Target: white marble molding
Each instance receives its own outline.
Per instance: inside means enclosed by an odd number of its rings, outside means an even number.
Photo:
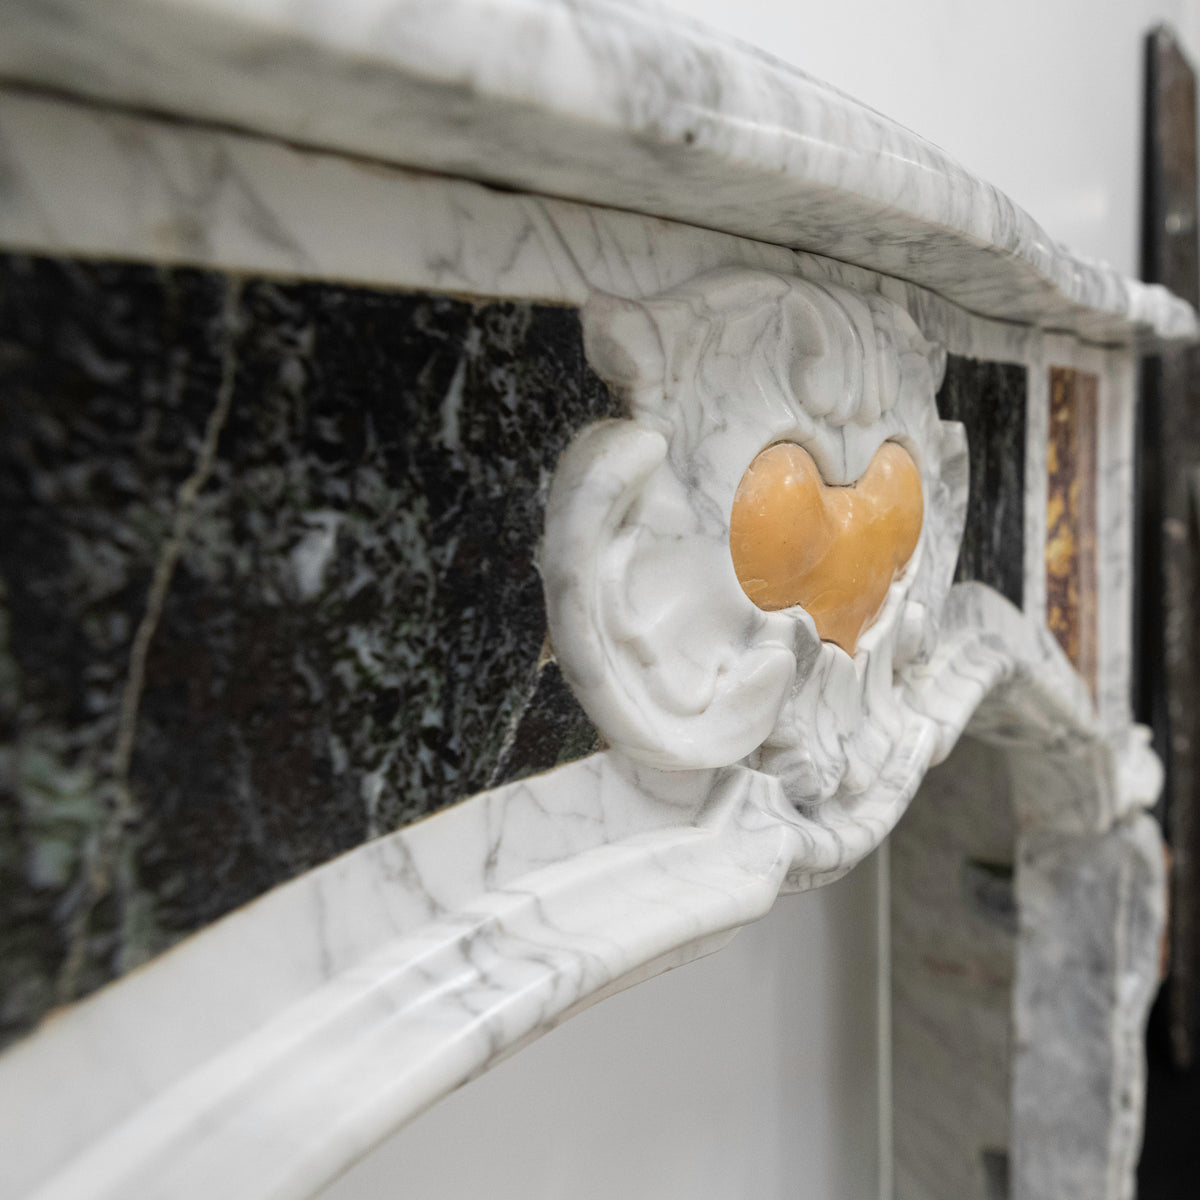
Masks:
[[[766,912],[780,891],[816,887],[843,875],[890,832],[931,765],[947,755],[964,729],[1015,752],[1018,827],[1029,845],[1120,837],[1140,848],[1138,883],[1125,891],[1141,922],[1135,939],[1112,940],[1114,973],[1137,984],[1113,990],[1105,1079],[1132,1103],[1098,1152],[1114,1200],[1128,1181],[1143,1070],[1134,1039],[1150,996],[1144,951],[1162,914],[1155,828],[1140,809],[1157,795],[1160,771],[1142,730],[1104,731],[1080,680],[1047,632],[981,584],[949,585],[962,521],[965,461],[961,429],[938,421],[933,396],[942,358],[902,309],[884,299],[771,272],[715,271],[638,303],[596,293],[583,314],[591,360],[628,396],[631,418],[586,429],[562,461],[551,495],[543,565],[556,648],[584,703],[614,744],[591,758],[479,796],[410,828],[372,842],[252,903],[123,980],[59,1015],[0,1059],[0,1121],[9,1148],[0,1161],[0,1194],[43,1199],[307,1197],[437,1099],[593,1002],[722,945],[736,929]],[[920,463],[927,517],[918,549],[853,658],[818,641],[804,612],[756,613],[727,566],[728,498],[754,452],[782,435],[804,442],[832,481],[853,479],[882,440],[900,438]],[[1054,1018],[1035,1013],[1028,1028],[1054,1041]],[[1054,1143],[1033,1116],[1024,1147]],[[1054,969],[1054,940],[1032,979]],[[636,654],[613,640],[620,619]]]
[[[873,110],[762,52],[715,34],[661,7],[618,0],[328,0],[105,0],[0,0],[0,78],[96,102],[245,130],[289,143],[648,214],[838,259],[921,285],[974,313],[1067,331],[1102,342],[1195,337],[1198,327],[1191,309],[1161,288],[1132,281],[1057,244],[1003,193],[962,168],[941,150]]]

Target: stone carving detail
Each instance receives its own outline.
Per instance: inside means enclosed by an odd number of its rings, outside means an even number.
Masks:
[[[993,1165],[1011,1163],[1014,1195],[1129,1196],[1144,1077],[1139,1037],[1153,990],[1155,944],[1162,921],[1162,868],[1156,826],[1142,810],[1157,796],[1162,774],[1142,727],[1101,725],[1085,684],[1052,634],[993,589],[973,581],[950,586],[967,504],[967,455],[962,425],[938,420],[934,398],[944,361],[903,312],[877,296],[765,273],[715,272],[640,303],[599,296],[584,309],[585,345],[592,364],[624,396],[630,416],[585,429],[564,453],[550,492],[543,563],[551,637],[565,676],[612,749],[599,757],[665,810],[699,793],[706,815],[688,828],[719,829],[727,845],[780,873],[779,891],[821,886],[849,870],[888,835],[930,767],[945,759],[965,729],[1003,754],[1012,781],[1018,970],[1012,988],[1016,1053],[1009,1151],[985,1146]],[[900,443],[920,471],[924,516],[915,550],[851,655],[819,637],[812,616],[800,608],[760,610],[741,588],[730,551],[730,514],[742,472],[763,449],[783,441],[807,450],[827,484],[852,484],[886,442]],[[1087,954],[1063,953],[1080,931],[1089,936]],[[1081,929],[1078,913],[1095,910],[1099,933]],[[1123,1098],[1111,1113],[1096,1111],[1095,1096]],[[1063,1071],[1062,1061],[1087,1062],[1087,1071]],[[1086,1034],[1076,1015],[1091,1005]]]
[[[517,1047],[604,995],[722,945],[736,927],[766,913],[780,892],[822,886],[848,871],[888,835],[931,765],[945,759],[966,726],[1009,758],[1018,848],[1038,851],[1014,875],[1016,913],[1035,912],[1040,881],[1065,872],[1111,896],[1103,930],[1133,929],[1068,962],[1060,952],[1071,914],[1041,907],[1036,936],[1018,927],[1019,978],[1037,981],[1038,995],[1015,997],[1015,1035],[1028,1062],[1014,1073],[1014,1195],[1068,1194],[1021,1186],[1058,1160],[1080,1176],[1076,1115],[1097,1095],[1131,1099],[1086,1151],[1088,1171],[1128,1181],[1142,1076],[1134,1037],[1149,1000],[1153,946],[1161,920],[1161,866],[1152,819],[1139,811],[1158,794],[1159,767],[1138,727],[1101,728],[1082,682],[1053,636],[986,585],[950,584],[967,494],[962,427],[939,421],[933,400],[942,357],[888,301],[782,275],[740,270],[710,274],[640,303],[598,295],[583,312],[588,357],[625,400],[628,416],[585,427],[559,461],[549,492],[541,562],[553,645],[566,677],[611,746],[561,768],[482,793],[307,873],[47,1025],[0,1070],[0,1095],[20,1096],[23,1192],[185,1196],[197,1178],[209,1194],[311,1195],[386,1133]],[[730,514],[739,479],[760,449],[782,440],[804,447],[828,483],[855,481],[885,442],[899,443],[920,470],[924,517],[913,556],[851,656],[821,639],[803,610],[761,611],[740,588],[730,555]],[[1078,1030],[1066,1027],[1097,975],[1114,984],[1092,1030],[1089,1076],[1055,1076],[1053,1106],[1040,1083]],[[119,1047],[105,1073],[75,1070],[96,1044]],[[181,1021],[190,1031],[185,1054],[162,1053]],[[270,994],[269,1013],[244,1002],[252,992]],[[1097,838],[1111,870],[1095,876]],[[1041,1004],[1041,996],[1073,996],[1072,1005]],[[48,1126],[38,1109],[64,1114]]]
[[[589,360],[626,400],[631,419],[601,423],[579,435],[562,459],[549,497],[543,564],[552,640],[565,674],[605,738],[637,761],[668,769],[724,766],[742,760],[782,779],[790,801],[802,805],[866,789],[906,735],[899,694],[905,667],[927,660],[937,640],[937,619],[949,588],[965,512],[965,445],[960,426],[939,421],[933,401],[945,355],[925,340],[907,314],[885,299],[762,272],[716,271],[644,302],[597,296],[582,310]],[[860,480],[885,441],[905,448],[919,470],[926,517],[915,549],[852,656],[819,637],[811,615],[799,607],[763,612],[741,589],[730,553],[730,522],[735,494],[748,463],[773,442],[796,443],[810,454],[826,484],[848,485]]]

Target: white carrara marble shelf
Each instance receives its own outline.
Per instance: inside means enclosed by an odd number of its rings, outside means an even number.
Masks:
[[[967,172],[937,147],[830,87],[748,46],[717,36],[659,7],[608,0],[444,0],[345,0],[311,4],[283,0],[1,0],[0,78],[94,100],[234,127],[308,146],[650,214],[827,256],[919,284],[976,313],[1066,330],[1100,341],[1194,337],[1195,315],[1163,289],[1123,278],[1107,266],[1075,257],[997,189]]]

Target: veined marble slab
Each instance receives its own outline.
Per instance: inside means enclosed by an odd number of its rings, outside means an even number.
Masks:
[[[919,138],[806,76],[655,9],[542,0],[290,4],[259,0],[0,1],[0,70],[14,86],[0,89],[0,244],[38,252],[136,259],[580,305],[605,378],[630,390],[632,419],[589,430],[556,488],[544,566],[559,660],[614,748],[557,771],[477,796],[429,821],[372,842],[274,891],[45,1025],[0,1061],[0,1124],[13,1151],[0,1158],[0,1192],[43,1197],[305,1197],[429,1103],[596,999],[716,947],[779,894],[837,879],[889,834],[930,765],[946,756],[963,730],[1013,751],[1017,822],[1023,833],[1084,840],[1131,829],[1147,863],[1116,923],[1138,915],[1142,951],[1162,917],[1152,828],[1139,810],[1157,795],[1159,766],[1124,709],[1125,643],[1114,635],[1099,713],[1042,622],[1045,580],[1027,572],[1024,614],[979,584],[950,585],[966,488],[962,429],[939,421],[933,401],[943,351],[1028,364],[1032,383],[1025,480],[1035,501],[1045,473],[1043,368],[1093,356],[1127,397],[1134,351],[1200,333],[1190,307],[1058,248],[1027,215]],[[849,483],[882,439],[905,438],[921,458],[928,507],[921,547],[856,661],[821,647],[799,612],[753,617],[729,584],[724,500],[762,437],[808,442],[833,480]],[[1115,991],[1102,1016],[1114,1049],[1100,1066],[1115,1089],[1136,1097],[1141,1078],[1128,1033],[1144,1018],[1149,972],[1139,959],[1135,987]],[[1101,624],[1123,621],[1128,528],[1115,509],[1127,489],[1128,437],[1118,431],[1100,445],[1114,595]],[[1119,1191],[1137,1106],[1121,1115],[1121,1148],[1088,1153]],[[1026,553],[1041,554],[1045,523],[1027,508]],[[1039,1012],[1039,1038],[1072,1036]]]
[[[70,0],[2,0],[0,77],[93,100],[240,128],[309,146],[658,216],[828,256],[920,284],[976,313],[1074,332],[1101,341],[1194,338],[1199,330],[1192,310],[1164,290],[1125,279],[1109,267],[1073,256],[998,190],[966,171],[937,147],[803,72],[659,8],[610,0],[449,0],[432,6],[416,0],[351,0],[310,4],[284,0]]]
[[[964,583],[950,594],[939,653],[909,680],[905,742],[869,791],[804,818],[785,800],[778,780],[742,767],[702,772],[660,772],[607,753],[475,798],[424,823],[373,842],[273,892],[57,1018],[5,1056],[0,1071],[0,1119],[9,1149],[0,1161],[0,1192],[16,1197],[298,1197],[311,1195],[389,1132],[455,1087],[604,995],[719,947],[737,926],[764,914],[781,888],[800,890],[836,879],[879,843],[900,817],[930,764],[946,755],[985,696],[973,731],[1018,751],[1030,764],[1018,818],[1023,827],[1083,836],[1132,819],[1157,789],[1157,763],[1137,738],[1114,746],[1101,740],[1083,689],[1054,642],[987,588]],[[1118,1003],[1113,1020],[1137,1025],[1141,992]],[[1121,1059],[1136,1088],[1138,1063]]]
[[[713,270],[643,301],[594,294],[583,312],[588,359],[627,397],[629,418],[591,425],[562,457],[550,490],[542,563],[553,642],[565,675],[613,748],[565,768],[480,795],[425,822],[372,842],[280,888],[49,1022],[0,1060],[0,1124],[14,1150],[0,1159],[0,1192],[41,1197],[308,1197],[407,1119],[585,1005],[718,946],[739,926],[765,913],[779,892],[821,886],[848,871],[888,835],[931,765],[946,756],[964,729],[1013,751],[1020,827],[1080,838],[1148,820],[1137,811],[1156,796],[1160,771],[1139,730],[1104,728],[1079,677],[1044,628],[981,584],[949,586],[966,497],[962,427],[940,421],[933,401],[942,347],[928,343],[904,309],[881,294],[745,266]],[[927,513],[920,546],[854,658],[819,642],[802,609],[755,615],[728,562],[727,499],[755,448],[782,435],[804,443],[830,479],[853,479],[883,440],[902,437],[921,465]],[[1103,1020],[1133,1030],[1144,1014],[1144,988],[1117,994]],[[1140,1064],[1124,1050],[1102,1069],[1136,1096]],[[1135,892],[1150,928],[1160,919],[1155,864]]]

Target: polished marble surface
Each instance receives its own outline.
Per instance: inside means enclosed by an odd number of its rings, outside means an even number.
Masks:
[[[0,244],[40,254],[176,264],[262,275],[583,305],[595,290],[627,297],[652,295],[719,266],[741,266],[797,274],[887,298],[906,308],[928,338],[965,357],[1022,363],[1038,356],[1046,333],[1032,325],[984,319],[927,288],[821,256],[635,213],[494,189],[478,184],[312,152],[266,140],[78,104],[0,86],[0,158],[8,183],[0,198]],[[1092,312],[1083,332],[1104,342],[1128,339],[1129,323]]]
[[[1128,512],[1133,353],[1198,332],[1194,313],[1169,297],[1064,252],[1003,196],[894,123],[775,61],[654,11],[615,3],[292,4],[222,0],[118,0],[104,7],[4,0],[0,70],[21,86],[0,89],[0,240],[11,248],[457,294],[466,302],[563,303],[582,310],[588,363],[623,400],[622,417],[586,428],[548,478],[547,533],[540,556],[555,655],[607,748],[554,771],[497,787],[300,875],[54,1018],[0,1059],[0,1119],[20,1152],[0,1160],[0,1191],[49,1197],[310,1196],[431,1103],[596,1000],[718,947],[787,891],[816,887],[841,877],[889,835],[925,776],[967,729],[1011,758],[1015,818],[1029,845],[1030,896],[1058,870],[1124,879],[1094,927],[1135,930],[1070,968],[1066,996],[1124,977],[1088,1034],[1096,1080],[1133,1102],[1103,1118],[1108,1139],[1088,1142],[1078,1178],[1118,1193],[1129,1177],[1141,1069],[1130,1038],[1145,1014],[1146,948],[1161,917],[1161,868],[1143,809],[1157,795],[1161,771],[1127,710]],[[728,554],[728,518],[737,481],[754,454],[781,436],[806,446],[829,483],[852,484],[885,439],[901,438],[920,468],[926,512],[918,548],[853,657],[821,642],[803,610],[757,611],[739,588]],[[1044,625],[1048,366],[1094,370],[1100,382],[1099,706]],[[1027,370],[1023,612],[981,583],[952,583],[968,498],[968,439],[934,404],[949,352]],[[1030,1034],[1032,1079],[1073,1034],[1027,991],[1015,1009]],[[1071,923],[1051,902],[1024,948],[1033,981],[1062,961]],[[1024,1109],[1027,1180],[1052,1167],[1058,1126],[1038,1125]]]
[[[993,1187],[994,1180],[1010,1173],[1012,1140],[1013,989],[1016,973],[1019,898],[1013,868],[1017,851],[1017,833],[1010,775],[1004,750],[966,736],[946,760],[927,774],[911,805],[889,840],[891,897],[890,908],[893,1039],[893,1103],[896,1155],[895,1200],[1008,1200],[1010,1189]]]
[[[734,498],[730,523],[730,550],[740,585],[757,606],[770,612],[799,605],[811,614],[820,639],[833,642],[853,657],[858,639],[882,609],[890,586],[905,569],[917,545],[924,513],[920,474],[910,455],[897,442],[884,442],[858,480],[847,486],[828,487],[809,454],[794,443],[776,443],[758,454],[744,473]]]
[[[981,584],[950,585],[967,495],[962,430],[939,421],[934,398],[943,358],[899,305],[877,293],[741,267],[710,272],[638,302],[597,294],[583,312],[588,361],[623,394],[630,417],[593,426],[573,442],[551,485],[543,565],[554,646],[567,677],[611,747],[577,763],[478,796],[410,828],[382,837],[265,895],[119,983],[85,1000],[9,1051],[0,1067],[0,1118],[23,1149],[0,1164],[5,1191],[59,1197],[309,1195],[442,1095],[604,995],[723,945],[734,928],[767,912],[779,891],[817,887],[841,877],[886,837],[931,765],[948,754],[964,729],[1015,751],[1020,824],[1086,838],[1130,820],[1158,791],[1158,765],[1136,730],[1100,726],[1084,686],[1045,627]],[[903,436],[921,467],[928,509],[919,549],[854,658],[820,643],[802,610],[757,615],[728,562],[728,509],[748,452],[782,429],[810,448],[829,480],[854,480],[886,436]],[[1142,996],[1117,997],[1112,1019],[1136,1026]],[[1137,1087],[1137,1061],[1118,1055],[1104,1069]],[[1152,872],[1134,897],[1154,921]],[[815,336],[845,327],[857,331],[850,341]]]
[[[357,0],[352,4],[304,4],[273,0],[115,0],[102,6],[71,0],[49,7],[34,0],[6,0],[0,10],[8,35],[0,49],[0,76],[124,106],[232,126],[310,146],[669,218],[824,255],[920,284],[979,314],[1072,330],[1101,339],[1128,340],[1138,332],[1174,337],[1195,336],[1194,314],[1163,290],[1145,286],[1066,251],[1007,197],[918,136],[802,72],[657,7],[614,0],[457,0],[432,6],[409,0]]]
[[[898,677],[931,654],[961,532],[966,497],[965,452],[961,426],[940,423],[933,399],[945,352],[927,341],[904,310],[887,300],[789,276],[721,269],[640,302],[596,295],[582,311],[586,343],[593,366],[625,400],[630,418],[584,431],[561,459],[548,499],[544,564],[550,636],[566,678],[609,743],[653,766],[681,768],[720,766],[757,752],[757,765],[782,777],[794,804],[811,805],[858,796],[907,753]],[[899,441],[918,466],[924,511],[916,548],[853,656],[819,638],[812,615],[799,606],[765,613],[751,601],[738,581],[730,553],[730,517],[745,467],[764,446],[788,441],[808,452],[826,485],[846,487],[861,479],[885,442]]]

